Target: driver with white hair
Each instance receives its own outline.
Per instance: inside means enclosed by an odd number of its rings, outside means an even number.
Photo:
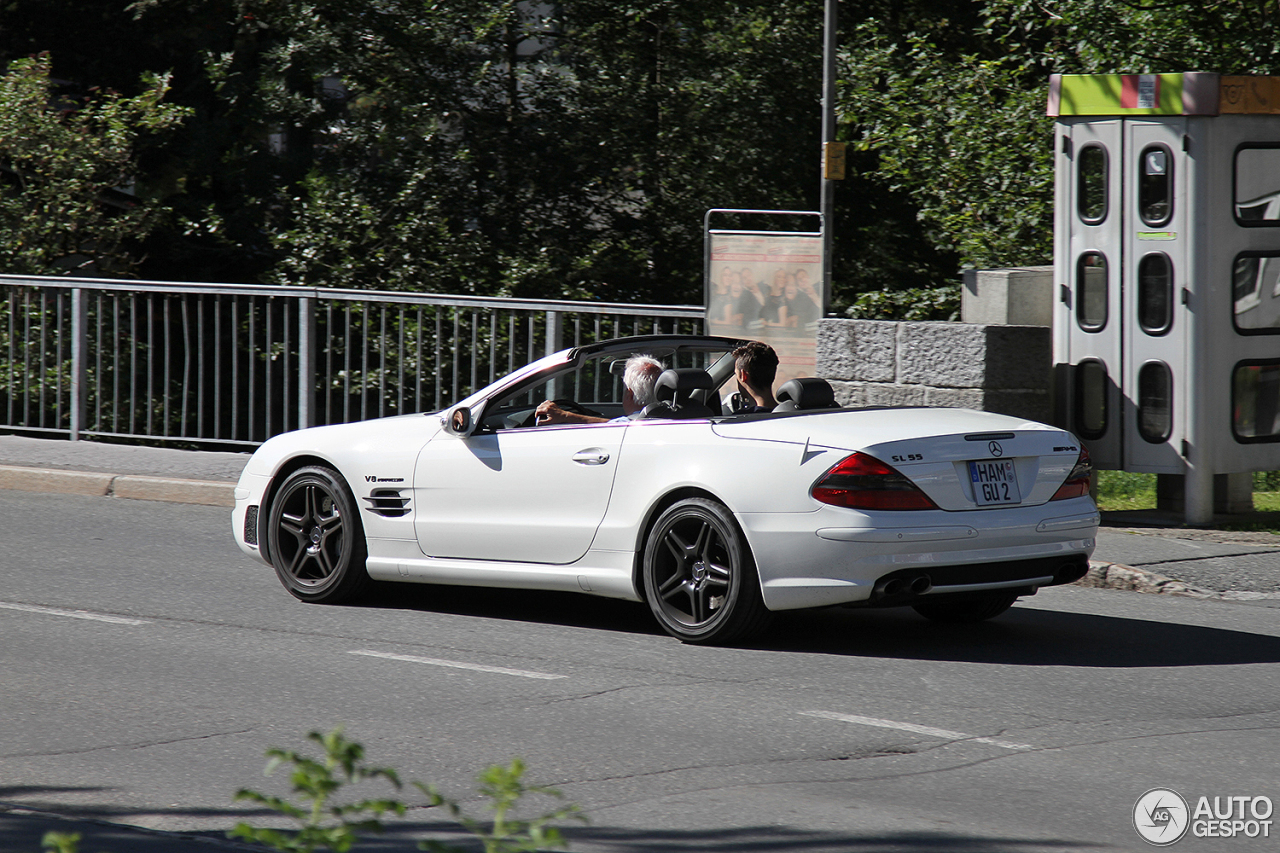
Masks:
[[[627,359],[623,376],[624,391],[622,401],[624,416],[610,419],[565,410],[551,400],[544,401],[536,408],[536,425],[543,425],[563,423],[584,424],[628,421],[632,415],[641,411],[648,405],[656,401],[654,390],[658,378],[664,370],[663,365],[653,357],[644,355],[634,355]]]

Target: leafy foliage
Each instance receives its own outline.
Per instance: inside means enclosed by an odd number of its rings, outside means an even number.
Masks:
[[[83,836],[79,833],[66,833],[54,831],[49,831],[44,834],[41,845],[43,850],[49,853],[78,853],[79,844]]]
[[[868,22],[859,29],[858,42],[864,46],[856,60],[850,60],[844,99],[846,115],[857,119],[857,146],[879,154],[878,175],[895,189],[911,194],[934,243],[955,251],[963,263],[979,268],[1045,263],[1051,254],[1053,186],[1051,125],[1043,116],[1043,80],[1028,85],[1031,73],[1016,57],[984,58],[977,54],[947,55],[922,34],[907,34],[904,42],[894,41],[878,22]]]
[[[1053,184],[1052,121],[1043,114],[1050,73],[1122,73],[1211,70],[1227,74],[1273,74],[1280,70],[1280,6],[1265,1],[1170,3],[1123,0],[984,0],[927,11],[928,3],[910,3],[899,12],[862,21],[842,52],[841,119],[855,145],[878,158],[873,174],[888,186],[910,196],[934,246],[955,252],[961,265],[985,268],[1047,263],[1051,258]]]
[[[846,312],[847,316],[856,319],[916,321],[955,321],[959,319],[961,299],[959,286],[943,286],[935,288],[910,288],[905,290],[868,292],[856,298]]]
[[[695,302],[701,299],[703,213],[712,207],[812,209],[817,206],[821,9],[819,4],[723,0],[691,5],[662,0],[518,4],[503,0],[463,0],[445,5],[396,0],[356,5],[329,0],[138,0],[126,8],[80,0],[1,0],[7,26],[0,29],[0,63],[36,49],[52,50],[60,78],[126,89],[143,69],[172,69],[170,99],[192,109],[183,131],[148,154],[146,177],[174,190],[164,198],[175,214],[149,233],[143,275],[159,279],[256,281],[626,301]],[[927,283],[954,266],[954,258],[929,246],[905,197],[856,170],[837,195],[839,302],[861,289]],[[893,5],[867,3],[868,15]]]
[[[460,823],[482,841],[485,853],[532,853],[552,847],[565,847],[566,843],[558,828],[551,824],[568,819],[587,820],[575,804],[563,805],[530,820],[512,816],[520,800],[531,793],[561,800],[562,794],[556,789],[528,785],[524,781],[525,763],[517,758],[508,766],[494,765],[479,775],[479,792],[489,800],[492,820],[486,823],[467,816],[456,801],[449,800],[432,787],[415,783],[428,797],[432,806],[445,806]],[[458,849],[431,840],[420,842],[419,848],[434,853],[458,853]]]
[[[389,814],[403,816],[409,807],[399,799],[373,798],[347,803],[334,802],[336,797],[347,785],[380,778],[397,790],[403,786],[395,769],[366,765],[363,745],[346,738],[341,727],[324,734],[312,731],[307,738],[324,748],[324,758],[316,759],[297,752],[275,748],[268,749],[267,776],[285,764],[291,768],[290,781],[295,801],[246,788],[236,792],[235,800],[255,802],[299,824],[298,830],[279,830],[240,823],[229,833],[286,853],[311,853],[318,850],[349,851],[362,833],[383,831],[382,816]],[[566,845],[554,823],[568,819],[585,820],[577,805],[560,805],[534,819],[516,816],[521,800],[531,794],[559,799],[563,796],[555,789],[529,785],[524,781],[525,765],[518,757],[507,766],[495,765],[479,774],[479,793],[489,800],[492,821],[480,821],[468,816],[457,801],[449,799],[432,786],[417,782],[411,783],[427,797],[428,807],[444,807],[481,842],[486,853],[524,853]],[[460,849],[434,840],[421,841],[418,848],[439,853],[461,853]]]
[[[1273,74],[1280,70],[1280,7],[1269,0],[1201,0],[1184,3],[1153,2],[1148,0],[986,0],[982,33],[1005,49],[1038,61],[1046,71],[1073,73],[1133,73],[1202,70],[1230,74]]]
[[[89,274],[124,275],[134,270],[140,261],[132,247],[158,224],[165,210],[148,198],[149,186],[140,182],[142,153],[149,138],[178,126],[188,110],[162,102],[169,85],[164,77],[148,76],[141,94],[131,99],[107,90],[76,96],[60,95],[50,81],[50,61],[47,54],[14,62],[0,80],[0,237],[0,269],[19,274]],[[121,191],[132,186],[137,192]]]
[[[803,149],[816,150],[815,131],[799,132],[817,91],[816,62],[800,45],[812,41],[813,15],[784,13],[762,3],[719,2],[690,9],[662,0],[625,6],[588,0],[556,7],[485,0],[433,6],[394,0],[356,11],[336,0],[256,4],[233,49],[210,58],[210,74],[230,111],[281,128],[281,153],[297,178],[277,205],[269,232],[279,262],[268,277],[280,281],[489,293],[680,301],[700,295],[702,212],[708,207],[801,204],[805,195],[795,192]]]
[[[381,832],[380,817],[388,813],[404,815],[406,806],[399,800],[376,798],[338,804],[330,802],[334,795],[346,785],[364,780],[383,779],[397,789],[402,786],[394,769],[368,766],[363,762],[363,746],[348,740],[339,728],[326,734],[311,732],[307,737],[324,748],[324,757],[318,760],[293,751],[274,748],[266,750],[270,760],[264,772],[269,776],[281,765],[291,765],[290,783],[297,802],[251,789],[240,789],[234,800],[255,802],[297,822],[301,828],[293,831],[256,827],[241,822],[228,834],[264,844],[276,850],[292,853],[311,853],[316,850],[349,851],[361,832]]]
[[[576,0],[553,5],[497,0],[342,2],[338,0],[137,0],[128,6],[81,0],[1,0],[0,59],[14,75],[31,54],[51,50],[54,76],[129,94],[91,97],[100,106],[157,105],[155,80],[168,81],[164,105],[190,109],[181,127],[139,150],[124,173],[134,180],[142,205],[99,215],[127,236],[104,235],[99,272],[187,280],[234,280],[625,301],[697,302],[702,292],[702,217],[707,208],[816,208],[822,4],[785,1]],[[852,144],[849,178],[837,190],[835,306],[842,309],[864,292],[936,287],[954,280],[958,269],[1044,263],[1050,253],[1052,189],[1051,121],[1042,115],[1048,74],[1210,69],[1226,73],[1275,73],[1280,65],[1280,8],[1270,0],[1180,3],[1127,0],[848,0],[841,4],[840,135]],[[20,224],[48,213],[38,196],[8,192],[0,270],[50,269]],[[59,270],[84,262],[80,232],[61,235]],[[48,135],[90,115],[89,102],[70,114],[40,116]],[[81,163],[116,156],[67,137]],[[103,189],[76,196],[65,182],[52,198],[99,199]],[[13,115],[30,117],[18,93],[5,90]],[[168,71],[139,85],[143,71]]]

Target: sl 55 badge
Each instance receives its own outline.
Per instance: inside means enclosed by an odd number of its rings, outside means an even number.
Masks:
[[[891,455],[891,461],[896,462],[906,462],[923,461],[923,454],[911,453],[910,454],[900,455]]]

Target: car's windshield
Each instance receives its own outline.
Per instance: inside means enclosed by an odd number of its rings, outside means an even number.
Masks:
[[[623,373],[627,359],[632,355],[647,355],[657,359],[666,368],[696,368],[707,370],[718,387],[732,376],[732,362],[729,346],[667,347],[640,348],[635,352],[611,351],[586,355],[573,365],[544,373],[520,384],[517,388],[489,404],[483,413],[480,428],[486,431],[530,427],[534,426],[534,410],[545,400],[556,400],[561,407],[597,418],[610,419],[623,416]],[[713,408],[719,410],[719,395],[713,390],[706,394]]]

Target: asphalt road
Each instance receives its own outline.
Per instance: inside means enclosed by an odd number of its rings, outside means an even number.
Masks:
[[[961,628],[932,625],[908,611],[826,611],[787,616],[751,648],[686,647],[660,633],[642,606],[580,596],[413,586],[386,590],[362,607],[311,607],[289,598],[270,573],[235,550],[225,509],[10,491],[0,501],[0,851],[36,851],[47,827],[84,831],[83,852],[219,850],[223,831],[245,817],[268,823],[231,797],[242,786],[284,794],[285,779],[262,775],[268,745],[309,750],[305,733],[342,724],[372,760],[441,788],[481,814],[473,777],[484,766],[523,756],[535,783],[557,786],[591,818],[568,833],[577,851],[992,851],[1137,850],[1146,846],[1132,827],[1133,804],[1148,789],[1167,786],[1187,797],[1280,796],[1274,756],[1280,752],[1280,601],[1228,602],[1069,587],[1042,591],[990,624]],[[410,850],[418,837],[462,838],[440,810],[417,808],[369,850]],[[1176,850],[1270,850],[1278,844],[1271,839],[1183,838]],[[372,784],[359,795],[387,793]]]

